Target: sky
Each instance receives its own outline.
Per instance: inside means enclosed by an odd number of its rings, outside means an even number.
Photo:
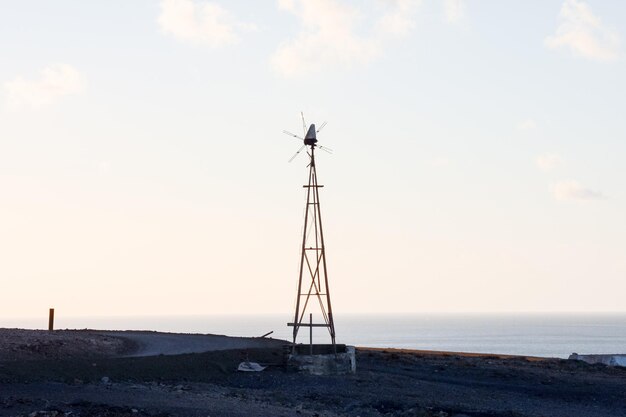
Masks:
[[[623,118],[626,98],[626,3],[622,1],[547,0],[516,2],[480,0],[296,0],[264,1],[138,0],[134,1],[26,0],[0,4],[0,317],[42,317],[50,306],[66,316],[290,313],[295,303],[308,162],[305,154],[287,163],[300,145],[281,131],[301,132],[300,111],[309,123],[329,122],[317,138],[335,152],[317,157],[330,286],[335,315],[352,313],[625,311],[623,295],[626,291],[626,129]]]

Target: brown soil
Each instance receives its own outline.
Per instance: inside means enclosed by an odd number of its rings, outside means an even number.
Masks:
[[[82,357],[88,357],[111,356],[123,354],[134,349],[134,344],[129,340],[100,333],[89,330],[64,330],[50,331],[15,329],[0,329],[0,361],[17,361],[35,359],[48,359]]]

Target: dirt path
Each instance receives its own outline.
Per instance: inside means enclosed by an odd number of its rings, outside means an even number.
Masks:
[[[237,349],[270,348],[279,348],[288,342],[279,339],[232,337],[219,335],[162,333],[150,331],[128,331],[80,330],[59,330],[51,331],[0,328],[0,362],[5,361],[40,359],[63,359],[89,357],[131,357],[184,354]]]
[[[219,335],[185,334],[166,333],[146,331],[96,331],[95,334],[111,337],[123,338],[131,342],[136,347],[123,356],[132,357],[164,355],[173,355],[225,350],[263,348],[279,348],[287,342],[280,339],[231,337]]]

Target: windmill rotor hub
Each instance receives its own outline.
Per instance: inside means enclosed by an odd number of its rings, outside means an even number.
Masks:
[[[304,140],[304,144],[312,147],[316,146],[317,141],[318,141],[316,137],[316,131],[315,124],[311,124],[305,136]]]
[[[317,145],[318,141],[316,135],[323,129],[327,122],[322,123],[318,129],[315,124],[310,124],[307,131],[306,122],[304,121],[304,117],[302,114],[303,120],[303,136],[300,136],[285,130],[283,130],[283,133],[287,134],[287,135],[302,141],[303,143],[301,147],[296,153],[288,162],[293,161],[298,155],[303,150],[308,146],[311,150],[311,154],[313,154],[315,147],[318,147],[319,149],[332,154],[332,149],[321,145]]]

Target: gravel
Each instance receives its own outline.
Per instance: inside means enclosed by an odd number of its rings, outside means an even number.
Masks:
[[[11,359],[0,361],[0,416],[58,417],[62,416],[221,417],[257,416],[442,417],[626,417],[626,369],[587,364],[576,361],[489,355],[474,355],[357,348],[357,374],[344,376],[315,376],[296,373],[282,366],[283,351],[277,347],[256,348],[258,340],[241,341],[247,348],[222,350],[174,355],[132,356],[138,352],[154,352],[149,344],[164,339],[154,336],[147,341],[121,337],[121,344],[111,341],[119,336],[100,332],[69,332],[66,339],[52,339],[44,335],[0,331],[3,338],[0,348],[1,357]],[[30,348],[27,359],[1,351],[3,347],[14,347],[22,343],[50,346],[51,339],[74,343],[81,347],[67,350],[66,344],[55,345],[64,355],[47,348]],[[238,362],[249,360],[269,365],[265,371],[257,373],[236,372]],[[180,336],[180,345],[167,343],[168,348],[195,345],[196,337],[167,334],[165,338],[171,341]],[[92,350],[88,349],[88,340],[94,341]],[[8,335],[16,336],[15,341],[6,340]],[[221,340],[208,337],[205,342]]]

